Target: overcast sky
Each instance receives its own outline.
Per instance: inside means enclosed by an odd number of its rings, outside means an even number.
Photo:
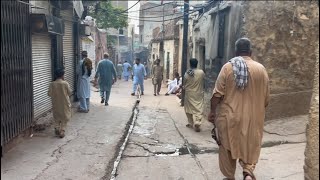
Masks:
[[[139,24],[139,20],[135,20],[139,18],[136,17],[139,17],[139,12],[138,12],[140,5],[140,3],[138,3],[138,4],[134,6],[134,7],[129,10],[129,19],[129,24],[135,24],[135,34],[138,34],[139,32],[139,28],[137,27]],[[128,8],[129,8],[135,4],[136,3],[138,2],[136,1],[128,1]],[[134,19],[131,19],[130,17],[134,17]]]

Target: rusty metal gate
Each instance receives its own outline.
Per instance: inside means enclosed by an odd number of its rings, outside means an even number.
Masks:
[[[14,0],[1,1],[1,146],[2,146],[30,126],[33,118],[33,98],[32,75],[31,44],[30,38],[29,17],[29,2],[25,0],[19,2]]]

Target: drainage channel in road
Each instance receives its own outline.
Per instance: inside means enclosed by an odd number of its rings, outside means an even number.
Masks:
[[[158,157],[171,157],[187,155],[191,155],[199,167],[205,179],[208,177],[196,155],[210,153],[217,153],[218,149],[206,148],[200,148],[195,145],[188,143],[187,139],[181,134],[174,121],[167,110],[155,108],[153,111],[145,107],[139,107],[139,101],[137,101],[133,109],[133,113],[131,118],[127,125],[125,132],[118,146],[118,150],[112,162],[109,164],[106,175],[102,180],[115,180],[117,175],[118,167],[122,158],[147,157],[155,156]],[[130,150],[135,150],[131,154]],[[138,154],[134,154],[138,151]]]
[[[102,180],[106,180],[110,179],[111,180],[115,180],[117,173],[118,167],[122,157],[122,155],[128,143],[128,140],[133,129],[139,113],[139,109],[138,106],[140,102],[139,98],[134,105],[133,109],[132,110],[132,115],[126,126],[125,131],[117,146],[117,148],[115,152],[114,157],[109,163],[106,169],[105,177],[104,175],[101,179]]]

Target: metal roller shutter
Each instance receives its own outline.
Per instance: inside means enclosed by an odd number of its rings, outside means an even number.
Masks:
[[[72,23],[73,11],[71,10],[64,10],[60,12],[63,20],[64,18],[65,29],[65,33],[63,37],[63,54],[64,58],[65,76],[65,80],[69,83],[70,87],[73,92],[75,91],[75,69],[74,52],[73,33],[73,21]]]
[[[32,55],[33,77],[33,89],[34,100],[33,98],[34,104],[34,118],[36,119],[45,113],[51,110],[52,106],[50,97],[48,95],[48,91],[49,85],[52,81],[52,73],[51,50],[51,38],[47,35],[36,34],[32,36]]]
[[[82,48],[83,45],[81,37],[79,41],[80,51],[80,56],[81,54],[82,50],[83,52],[83,46]],[[82,57],[80,57],[80,58],[81,58]]]

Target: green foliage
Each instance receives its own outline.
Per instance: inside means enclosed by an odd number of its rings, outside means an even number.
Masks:
[[[110,46],[116,45],[117,39],[117,37],[115,36],[108,35],[107,38],[108,45],[112,45]]]
[[[126,27],[128,26],[128,19],[126,15],[120,13],[124,11],[124,9],[122,8],[113,7],[110,1],[101,1],[89,9],[89,15],[96,19],[97,27],[103,29],[114,28],[116,29]]]

